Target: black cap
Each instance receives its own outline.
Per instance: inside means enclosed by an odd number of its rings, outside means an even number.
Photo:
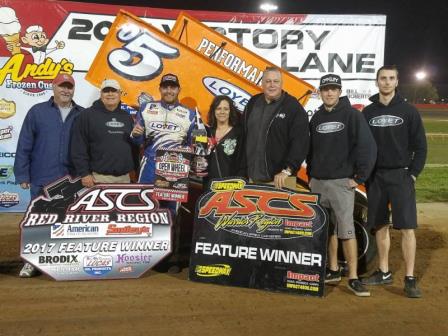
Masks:
[[[337,86],[341,88],[342,86],[342,82],[340,76],[333,74],[327,74],[329,75],[322,76],[320,80],[319,89],[320,89],[323,87],[332,85],[333,86]]]
[[[166,74],[162,77],[160,82],[160,86],[168,86],[168,85],[180,87],[180,84],[177,76],[173,74],[169,73],[167,74]]]

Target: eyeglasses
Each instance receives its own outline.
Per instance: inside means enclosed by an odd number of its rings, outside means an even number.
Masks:
[[[110,87],[107,87],[101,90],[103,91],[101,92],[105,93],[114,92],[112,93],[118,92],[118,90],[114,88]]]

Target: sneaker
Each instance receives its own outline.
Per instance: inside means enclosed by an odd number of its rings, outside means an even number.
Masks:
[[[419,298],[423,295],[422,294],[420,290],[417,286],[416,282],[416,277],[412,276],[406,276],[405,279],[405,284],[404,289],[405,293],[408,298]]]
[[[348,287],[356,296],[363,297],[370,297],[370,293],[369,291],[362,283],[359,279],[350,279],[348,282]]]
[[[181,272],[182,270],[180,266],[175,264],[171,266],[170,266],[167,271],[167,273],[172,274],[176,274]]]
[[[332,269],[327,268],[326,270],[325,283],[333,283],[341,281],[341,272],[339,268],[337,271],[330,270]]]
[[[368,277],[361,279],[363,285],[374,285],[391,284],[393,281],[392,274],[390,271],[386,272],[383,272],[379,269],[376,271]]]
[[[38,275],[38,271],[37,268],[36,268],[29,263],[25,263],[21,270],[20,269],[19,277],[24,278],[30,278],[35,276]]]

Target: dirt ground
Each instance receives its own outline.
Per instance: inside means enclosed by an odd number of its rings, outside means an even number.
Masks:
[[[418,247],[416,270],[424,295],[423,299],[408,299],[403,296],[403,270],[398,233],[394,231],[391,252],[391,268],[394,274],[394,283],[389,286],[371,288],[372,298],[357,298],[346,289],[346,280],[337,286],[327,286],[325,298],[313,298],[255,290],[194,283],[187,280],[187,269],[175,275],[151,271],[142,278],[134,280],[56,282],[45,276],[28,279],[20,279],[16,276],[20,267],[19,252],[19,233],[18,224],[22,215],[0,214],[0,335],[214,335],[305,335],[309,333],[323,335],[448,335],[448,263],[448,203],[418,204],[420,229],[416,231]]]

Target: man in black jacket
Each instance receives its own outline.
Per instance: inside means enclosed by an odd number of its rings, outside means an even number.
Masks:
[[[307,161],[307,168],[312,192],[321,194],[320,202],[328,211],[330,215],[329,244],[328,253],[329,259],[325,282],[332,283],[341,281],[341,274],[338,263],[338,238],[342,241],[343,252],[348,265],[348,288],[358,296],[370,296],[370,292],[366,289],[358,278],[357,271],[357,244],[353,217],[355,188],[367,179],[374,165],[376,157],[376,146],[367,124],[361,113],[352,107],[347,97],[340,98],[342,85],[340,76],[329,74],[321,77],[319,89],[323,104],[314,115],[310,122],[311,143],[309,155]]]
[[[275,67],[268,67],[264,72],[262,80],[263,93],[254,96],[249,100],[244,113],[244,129],[246,141],[247,169],[246,173],[250,180],[256,183],[273,183],[276,188],[284,188],[288,182],[289,187],[295,187],[295,175],[307,155],[309,142],[308,118],[306,112],[296,99],[282,89],[282,78],[280,70]]]
[[[130,139],[130,134],[133,127],[133,120],[127,112],[121,109],[121,89],[119,83],[112,79],[105,79],[101,86],[100,99],[94,102],[92,106],[81,113],[74,126],[71,148],[72,159],[78,176],[81,176],[83,186],[91,187],[96,183],[130,183],[129,172],[135,168]]]
[[[367,278],[363,279],[364,283],[370,285],[388,284],[392,282],[392,274],[389,269],[389,253],[390,245],[389,222],[389,202],[391,207],[393,228],[401,230],[401,242],[405,266],[405,292],[408,297],[415,298],[421,297],[421,292],[417,287],[414,272],[416,245],[415,230],[417,226],[416,204],[414,182],[423,169],[426,160],[427,148],[426,137],[421,118],[416,108],[406,102],[396,91],[398,84],[398,72],[396,66],[382,66],[377,73],[377,85],[380,93],[371,97],[372,104],[366,107],[363,112],[378,146],[378,157],[374,173],[367,183],[368,199],[368,221],[370,226],[374,228],[378,250],[379,269]]]

